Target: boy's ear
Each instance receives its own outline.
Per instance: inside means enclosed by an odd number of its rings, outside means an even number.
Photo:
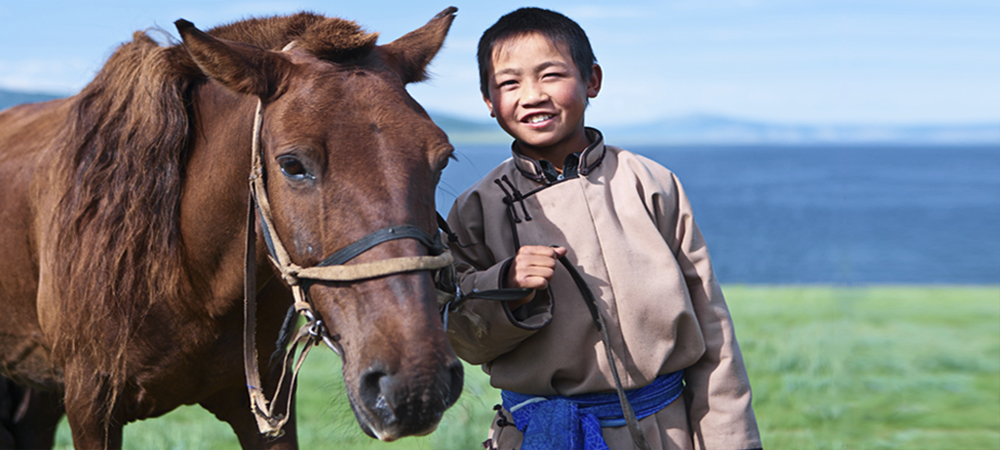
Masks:
[[[593,64],[592,71],[590,78],[587,82],[587,94],[588,98],[595,98],[598,94],[601,88],[602,84],[603,76],[601,67],[597,64]]]
[[[488,95],[483,95],[483,99],[489,110],[490,114],[490,116],[494,118],[496,117],[493,109],[493,105],[491,100]]]

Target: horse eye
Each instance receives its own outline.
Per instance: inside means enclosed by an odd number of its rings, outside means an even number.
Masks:
[[[300,180],[310,177],[309,174],[304,165],[298,158],[286,155],[278,158],[277,161],[283,174],[289,179]]]

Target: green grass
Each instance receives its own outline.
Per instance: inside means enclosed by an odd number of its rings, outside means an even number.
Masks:
[[[725,290],[754,390],[754,405],[766,449],[1000,449],[1000,287],[889,287],[863,288],[726,286]],[[345,400],[336,357],[318,347],[310,356],[302,373],[298,411],[301,448],[456,449],[479,449],[499,396],[479,368],[466,367],[466,388],[458,404],[447,412],[439,430],[428,436],[384,444],[362,435]],[[125,428],[125,448],[162,449],[231,449],[239,447],[229,427],[198,407],[185,407],[160,418],[130,425]],[[68,427],[61,424],[56,448],[71,448]]]
[[[804,288],[769,288],[730,286],[726,290],[754,391],[754,404],[765,445],[778,449],[1000,449],[1000,290],[996,288],[949,288],[891,287],[862,289]]]

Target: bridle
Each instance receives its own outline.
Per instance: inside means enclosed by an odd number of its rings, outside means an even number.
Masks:
[[[391,275],[419,271],[434,271],[451,266],[453,259],[438,235],[432,236],[422,229],[413,225],[394,226],[377,230],[334,253],[313,267],[302,267],[293,262],[275,230],[270,204],[267,194],[261,142],[263,103],[259,99],[254,119],[247,224],[244,314],[244,365],[252,410],[260,432],[271,437],[281,436],[282,427],[287,421],[298,372],[310,348],[322,341],[337,354],[342,356],[337,336],[331,337],[326,326],[314,311],[308,295],[308,286],[317,281],[354,282]],[[269,251],[269,259],[281,278],[291,289],[294,298],[293,311],[305,318],[306,322],[291,339],[292,346],[286,353],[276,391],[271,401],[266,398],[260,378],[256,345],[256,247],[255,212],[259,218],[263,236]],[[399,239],[415,239],[429,249],[429,256],[396,257],[372,262],[344,265],[353,258],[382,243]],[[275,404],[298,345],[305,344],[294,365],[289,386],[288,398],[284,414],[275,411]],[[296,317],[290,312],[286,325]]]

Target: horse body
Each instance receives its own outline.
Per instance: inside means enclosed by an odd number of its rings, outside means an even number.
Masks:
[[[85,91],[68,99],[17,107],[0,114],[0,245],[9,255],[0,261],[0,373],[24,385],[61,392],[76,447],[120,447],[122,424],[163,414],[181,405],[198,403],[232,426],[244,447],[295,447],[294,421],[277,440],[261,437],[251,413],[242,366],[244,265],[253,119],[257,102],[263,105],[262,145],[275,229],[295,263],[306,267],[378,228],[407,224],[434,231],[433,189],[451,150],[446,137],[406,93],[404,84],[422,79],[424,68],[440,47],[453,16],[450,8],[421,28],[383,47],[350,22],[304,14],[236,23],[204,33],[178,22],[185,44],[163,48],[140,33],[119,49]],[[345,385],[358,421],[368,434],[387,440],[431,431],[461,390],[461,366],[442,332],[430,273],[411,272],[356,282],[315,282],[308,290],[311,301],[343,352]],[[260,365],[265,367],[292,296],[268,264],[265,240],[256,239],[258,293],[257,338]],[[427,252],[412,239],[385,242],[358,256],[352,264]],[[278,387],[271,376],[268,391]]]
[[[61,369],[50,361],[48,346],[40,328],[36,298],[39,282],[38,242],[42,239],[37,224],[42,219],[35,211],[46,208],[45,204],[37,201],[49,179],[47,169],[51,160],[52,130],[59,127],[68,110],[69,99],[61,99],[39,104],[19,106],[0,113],[0,142],[5,143],[0,149],[0,177],[4,186],[0,193],[0,248],[4,248],[7,256],[3,260],[0,272],[0,301],[7,313],[0,315],[0,358],[14,380],[24,385],[48,389],[58,388],[62,380]]]

